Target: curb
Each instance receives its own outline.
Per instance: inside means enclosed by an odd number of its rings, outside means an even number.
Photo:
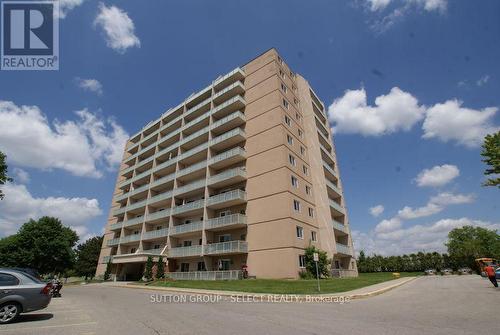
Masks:
[[[126,285],[122,284],[108,285],[112,287],[148,290],[172,292],[190,294],[196,294],[213,295],[244,299],[245,298],[251,296],[263,300],[266,298],[280,296],[293,296],[293,301],[297,302],[310,301],[319,302],[325,300],[343,299],[347,297],[351,300],[371,297],[379,295],[411,282],[419,277],[409,277],[397,283],[380,289],[364,293],[352,294],[349,293],[354,291],[347,291],[342,293],[328,294],[313,294],[309,295],[299,294],[284,294],[262,293],[243,292],[235,291],[222,291],[182,288],[166,287],[135,285]]]

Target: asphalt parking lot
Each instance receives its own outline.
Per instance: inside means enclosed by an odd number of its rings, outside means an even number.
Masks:
[[[14,324],[0,326],[0,334],[52,334],[110,335],[145,334],[350,334],[491,334],[498,332],[498,307],[500,303],[500,290],[493,288],[489,281],[476,276],[449,276],[420,278],[379,296],[351,301],[347,303],[282,303],[232,302],[229,297],[216,302],[200,303],[168,301],[153,303],[151,295],[170,293],[139,289],[118,288],[99,284],[65,287],[62,298],[53,300],[46,310],[25,314]]]

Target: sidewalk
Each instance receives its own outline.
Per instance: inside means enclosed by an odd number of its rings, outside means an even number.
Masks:
[[[407,277],[396,279],[350,291],[330,294],[316,294],[312,295],[296,294],[288,294],[295,297],[297,302],[306,300],[312,296],[318,299],[329,299],[349,297],[349,299],[360,299],[378,295],[408,283],[418,278],[419,277]],[[245,292],[208,290],[187,288],[164,287],[139,285],[132,285],[125,283],[114,282],[105,284],[108,286],[134,289],[151,290],[175,293],[192,294],[215,295],[221,296],[240,297],[246,297],[250,296],[259,297],[282,295],[286,294],[277,294],[257,293]]]

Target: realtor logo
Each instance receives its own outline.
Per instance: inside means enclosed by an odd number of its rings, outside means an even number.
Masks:
[[[1,12],[1,61],[0,66],[1,70],[59,70],[58,19],[58,1],[13,1],[2,1]]]

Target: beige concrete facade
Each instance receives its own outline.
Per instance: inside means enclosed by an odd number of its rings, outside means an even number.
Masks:
[[[291,71],[273,48],[250,62],[218,78],[203,90],[189,97],[181,104],[169,110],[130,138],[126,146],[114,194],[97,273],[102,276],[110,259],[113,276],[121,280],[141,278],[147,256],[164,256],[170,277],[181,279],[235,279],[240,277],[242,268],[247,267],[249,275],[259,278],[297,278],[302,268],[304,249],[311,245],[326,251],[332,262],[332,274],[337,275],[357,275],[349,224],[339,174],[336,155],[324,106],[305,79]]]

